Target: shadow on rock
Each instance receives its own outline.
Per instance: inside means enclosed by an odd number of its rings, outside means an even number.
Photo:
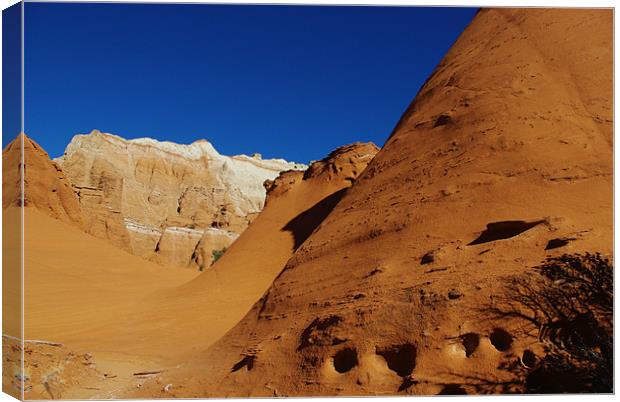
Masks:
[[[613,393],[613,267],[609,260],[599,254],[566,254],[549,258],[540,265],[532,269],[533,273],[507,279],[505,294],[492,306],[487,306],[479,309],[497,321],[512,319],[525,320],[534,331],[544,352],[542,356],[536,356],[527,349],[518,360],[502,364],[498,369],[504,372],[510,380],[500,383],[481,378],[461,376],[459,383],[480,393],[527,393],[544,394],[567,393]]]
[[[297,250],[301,245],[323,221],[338,203],[347,191],[346,187],[326,197],[307,210],[298,215],[286,224],[282,229],[284,231],[289,231],[293,234],[294,240],[294,250]]]

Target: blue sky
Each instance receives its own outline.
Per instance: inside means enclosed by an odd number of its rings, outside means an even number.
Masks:
[[[3,147],[13,140],[21,130],[21,21],[21,4],[16,4],[2,11],[2,58],[3,62],[2,71],[2,107],[3,111],[2,120],[2,129]]]
[[[146,137],[185,143],[203,138],[208,140],[223,154],[262,153],[264,157],[281,157],[300,162],[321,158],[338,146],[357,141],[372,141],[381,146],[419,88],[477,11],[473,8],[350,7],[118,4],[87,4],[27,3],[25,7],[25,131],[54,157],[60,155],[73,135],[97,129],[129,138]]]

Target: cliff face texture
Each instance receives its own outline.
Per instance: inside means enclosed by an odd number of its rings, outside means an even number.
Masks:
[[[32,206],[42,210],[53,218],[77,225],[78,227],[82,227],[82,213],[72,188],[71,183],[58,165],[50,160],[49,156],[33,139],[21,134],[3,150],[3,210],[12,207],[18,207],[22,204],[27,207]],[[24,168],[24,187],[23,201],[21,194],[21,174]],[[21,146],[23,137],[23,163]]]
[[[296,250],[272,285],[240,323],[189,365],[165,375],[161,383],[184,383],[167,396],[233,396],[473,393],[564,390],[584,379],[569,373],[554,377],[544,364],[565,332],[573,339],[586,339],[586,325],[555,320],[552,309],[560,304],[537,299],[547,291],[523,285],[539,274],[542,261],[563,261],[563,254],[612,253],[612,144],[612,10],[485,9],[479,12],[426,82],[384,146],[327,217]],[[162,396],[163,391],[155,384],[136,392]],[[569,284],[556,276],[552,292],[562,292]],[[526,385],[518,379],[527,376]]]
[[[205,268],[211,264],[213,250],[219,250],[231,244],[263,206],[265,194],[263,181],[274,178],[283,170],[304,168],[304,166],[277,159],[263,160],[260,156],[250,157],[244,155],[229,157],[220,155],[207,141],[197,141],[187,146],[148,139],[126,140],[114,135],[94,131],[88,135],[76,135],[67,147],[64,155],[56,160],[74,185],[80,205],[84,213],[85,226],[91,234],[106,239],[132,253],[164,265]]]

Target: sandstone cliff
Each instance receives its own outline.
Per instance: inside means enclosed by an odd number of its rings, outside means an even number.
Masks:
[[[234,241],[263,206],[265,196],[264,181],[276,177],[282,170],[299,169],[305,166],[278,159],[262,160],[258,154],[251,157],[243,155],[230,157],[220,155],[211,144],[203,140],[186,145],[158,141],[146,138],[129,140],[95,130],[87,135],[76,135],[67,147],[63,156],[56,159],[73,184],[84,214],[85,226],[89,232],[137,255],[165,265],[206,268],[210,265],[213,250],[224,248]]]
[[[598,338],[586,320],[599,313],[592,304],[590,314],[554,315],[567,299],[546,299],[571,289],[572,282],[553,276],[548,288],[528,287],[543,261],[554,261],[552,273],[582,264],[564,255],[589,252],[610,255],[613,249],[612,68],[612,10],[557,9],[487,9],[479,12],[426,82],[380,152],[316,230],[303,242],[267,291],[243,320],[209,349],[183,368],[162,377],[162,383],[183,383],[166,396],[244,396],[438,394],[504,392],[579,392],[602,378],[580,376],[578,371],[554,371],[552,356],[564,356],[571,368],[570,353],[562,355],[571,342],[592,352],[603,363],[609,350],[592,348]],[[568,299],[568,303],[592,300],[585,287]],[[155,383],[136,392],[141,395],[163,395]],[[609,330],[611,315],[598,322]]]
[[[82,223],[81,209],[69,181],[57,163],[51,161],[47,153],[34,141],[25,135],[21,134],[3,150],[3,210],[13,206],[23,205],[27,207],[32,206],[57,219],[74,224],[81,227]],[[23,173],[23,196],[22,198],[21,179]]]

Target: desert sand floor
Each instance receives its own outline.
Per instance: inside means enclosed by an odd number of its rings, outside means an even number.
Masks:
[[[48,372],[40,373],[42,378],[56,372],[64,373],[63,378],[70,377],[63,359],[72,354],[90,354],[95,370],[85,378],[75,377],[80,381],[59,395],[53,390],[49,393],[34,389],[27,398],[43,397],[84,398],[106,398],[119,397],[118,390],[124,388],[127,382],[136,383],[133,373],[158,369],[167,361],[155,353],[145,354],[146,346],[135,352],[127,343],[126,330],[135,325],[129,312],[139,308],[147,295],[166,288],[177,286],[194,278],[198,273],[190,270],[165,268],[131,255],[103,241],[86,234],[73,226],[50,217],[33,208],[25,208],[25,317],[25,339],[63,343],[63,347],[45,346],[59,356],[55,364],[42,364]],[[25,350],[36,349],[26,357],[26,367],[36,363],[37,356],[46,358],[41,346],[27,342]],[[159,336],[154,327],[150,334],[135,340],[134,344],[145,345]]]

